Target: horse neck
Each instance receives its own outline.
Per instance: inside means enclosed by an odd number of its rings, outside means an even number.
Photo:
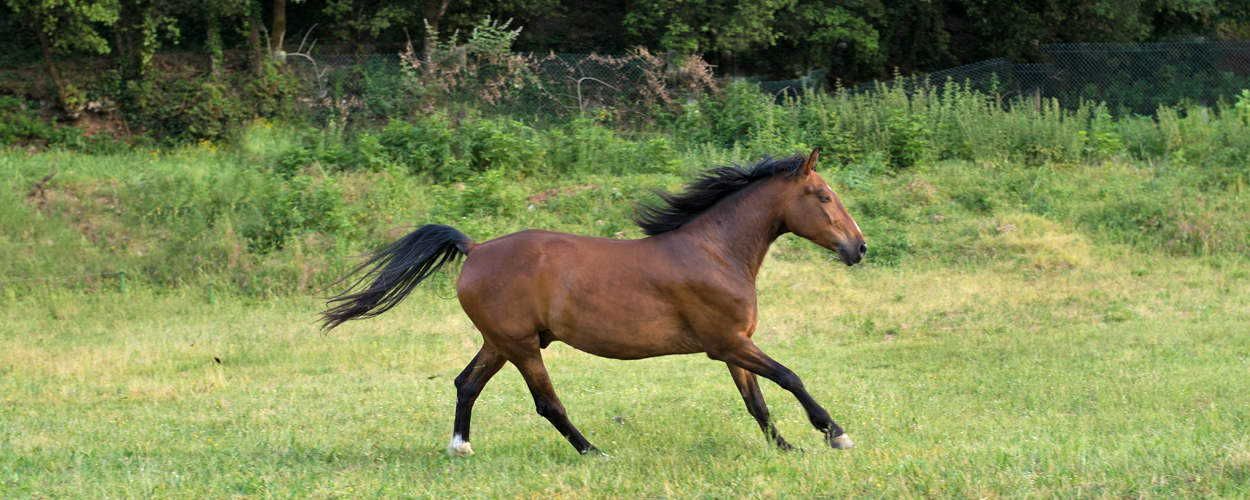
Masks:
[[[780,205],[777,201],[785,186],[780,180],[767,180],[759,182],[731,195],[676,232],[682,233],[715,260],[721,261],[734,270],[747,276],[753,282],[773,241],[785,232]]]

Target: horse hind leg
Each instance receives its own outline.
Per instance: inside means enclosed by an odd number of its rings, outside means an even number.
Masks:
[[[537,413],[545,418],[561,433],[580,454],[585,455],[589,453],[602,454],[599,450],[588,442],[569,420],[565,409],[555,392],[542,359],[540,350],[535,349],[525,349],[508,358],[517,367],[530,390],[534,400]]]
[[[756,420],[767,438],[780,449],[789,451],[793,448],[779,433],[770,418],[770,414],[759,386],[756,375],[744,369],[727,363],[731,375],[747,407],[748,411]]]
[[[454,382],[457,392],[457,400],[453,435],[447,449],[448,455],[455,457],[472,455],[473,451],[470,445],[470,425],[472,408],[485,384],[498,372],[505,362],[503,357],[488,346],[483,346],[472,360],[456,378]]]

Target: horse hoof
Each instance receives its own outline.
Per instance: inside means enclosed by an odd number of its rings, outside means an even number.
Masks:
[[[581,452],[581,455],[586,456],[595,456],[607,460],[612,458],[611,456],[595,447],[592,446]]]
[[[851,449],[854,445],[850,438],[844,433],[831,439],[829,442],[832,447],[836,449]]]
[[[446,450],[449,457],[465,457],[473,455],[474,453],[469,442],[461,439],[459,435],[454,435]]]

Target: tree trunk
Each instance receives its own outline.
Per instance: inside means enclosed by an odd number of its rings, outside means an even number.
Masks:
[[[261,16],[260,11],[261,9],[260,2],[254,1],[247,2],[247,9],[244,13],[244,18],[247,22],[247,50],[250,54],[251,64],[251,73],[259,76],[261,66],[264,62],[265,56],[265,49],[260,44],[260,26],[266,21]]]
[[[60,74],[54,60],[50,42],[46,33],[42,28],[41,24],[37,23],[35,24],[42,55],[49,75],[53,85],[57,103],[62,109],[68,113],[73,113],[67,106],[68,96]]]
[[[206,17],[206,44],[209,55],[209,72],[214,80],[219,79],[222,69],[224,57],[220,33],[219,19],[216,13],[209,11]]]
[[[145,61],[144,49],[139,41],[143,36],[143,25],[142,21],[147,14],[137,2],[122,2],[119,12],[119,18],[113,29],[116,35],[116,46],[113,50],[117,55],[121,76],[124,81],[141,81],[145,79],[148,61]]]
[[[272,47],[270,47],[272,53],[277,54],[281,54],[283,49],[286,25],[286,0],[273,0],[273,20],[272,29],[270,34],[271,38]]]
[[[430,45],[436,41],[436,37],[441,19],[444,15],[449,5],[450,0],[439,0],[437,9],[431,9],[427,14],[425,21],[426,26],[428,30],[423,38],[423,52],[422,57],[434,48]]]

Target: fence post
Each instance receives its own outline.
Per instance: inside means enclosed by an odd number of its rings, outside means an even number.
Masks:
[[[124,296],[127,294],[127,290],[124,271],[119,267],[117,270],[117,274],[119,278],[121,290]]]

